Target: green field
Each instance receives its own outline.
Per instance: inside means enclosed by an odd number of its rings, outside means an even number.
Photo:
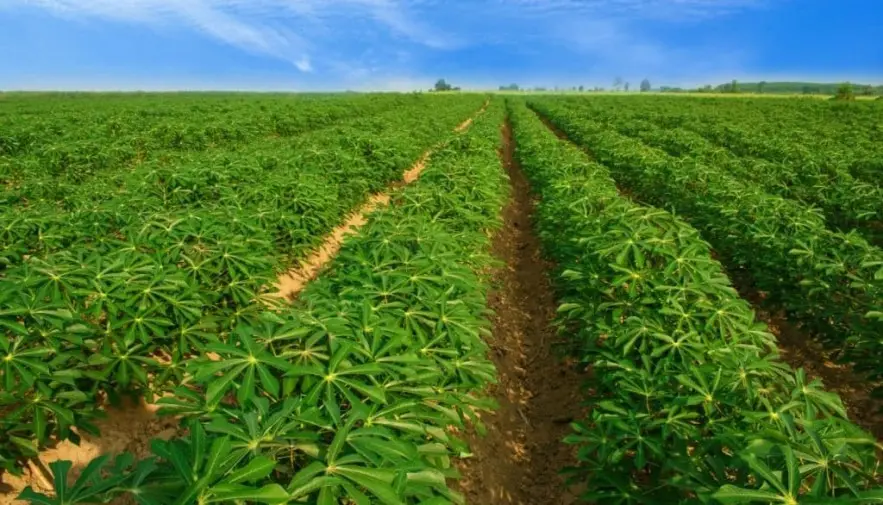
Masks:
[[[883,104],[784,98],[595,94],[40,94],[14,93],[0,96],[0,503],[105,503],[129,500],[148,505],[228,503],[368,504],[527,503],[879,503],[883,498],[878,470],[883,422],[874,399],[883,392]],[[318,257],[317,270],[289,300],[279,295],[280,279]],[[556,390],[572,387],[574,402],[554,401]],[[547,277],[553,301],[533,294]]]

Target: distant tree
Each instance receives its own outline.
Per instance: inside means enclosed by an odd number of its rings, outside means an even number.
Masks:
[[[624,85],[624,91],[628,92],[630,87],[630,83],[629,82],[625,82]]]
[[[452,89],[452,86],[443,79],[439,79],[436,83],[434,87],[435,92],[436,91],[448,91]]]
[[[764,89],[767,83],[765,82],[767,81],[760,81],[757,85],[757,92],[761,94],[763,94],[764,93]]]
[[[507,86],[502,86],[502,84],[499,88],[499,90],[504,91],[517,91],[520,89],[518,85],[514,83],[511,84]]]
[[[874,89],[871,85],[867,85],[862,87],[861,91],[861,95],[866,96],[872,96],[874,93]]]
[[[615,90],[619,91],[619,90],[623,84],[623,80],[622,77],[616,76],[618,77],[615,77],[613,85]]]
[[[584,91],[584,87],[585,86],[581,85],[578,88],[579,93]]]
[[[855,100],[855,95],[853,86],[850,82],[845,82],[838,87],[837,93],[833,99],[840,100],[844,100],[848,101]]]
[[[730,92],[733,93],[739,93],[737,80],[733,79],[730,85]]]
[[[651,85],[650,81],[646,78],[641,81],[640,86],[640,91],[643,92],[647,92],[651,90]]]

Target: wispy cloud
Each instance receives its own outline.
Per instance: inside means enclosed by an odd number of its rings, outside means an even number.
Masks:
[[[88,19],[93,18],[141,24],[161,28],[176,26],[185,26],[211,38],[249,52],[288,61],[302,72],[314,71],[313,61],[327,51],[348,28],[368,24],[374,24],[410,42],[436,49],[452,48],[455,44],[454,38],[446,36],[431,25],[409,16],[406,9],[409,3],[390,0],[5,0],[7,7],[16,5],[42,8],[54,14],[72,19]]]
[[[624,16],[676,20],[694,20],[726,15],[747,8],[755,8],[765,4],[759,0],[500,0],[500,2],[515,5],[537,13],[564,13],[572,15],[586,14],[599,15],[603,17]]]
[[[518,46],[518,51],[531,51],[533,43],[592,60],[588,70],[629,72],[632,68],[656,72],[675,66],[706,59],[706,50],[667,44],[644,33],[645,24],[693,23],[785,0],[0,0],[0,8],[34,7],[69,20],[94,19],[137,24],[162,30],[183,28],[242,51],[286,62],[299,72],[339,79],[343,86],[351,82],[391,82],[397,87],[418,81],[439,55],[479,54],[501,46]],[[740,61],[738,52],[726,52],[730,64]]]

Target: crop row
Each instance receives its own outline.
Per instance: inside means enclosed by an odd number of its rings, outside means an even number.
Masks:
[[[445,480],[457,476],[450,459],[467,448],[448,428],[463,427],[476,408],[487,405],[476,393],[494,377],[494,368],[485,355],[487,280],[479,275],[490,263],[488,231],[499,226],[499,214],[505,194],[505,182],[496,153],[503,104],[495,103],[469,129],[434,153],[420,180],[394,194],[390,207],[374,212],[360,234],[348,240],[326,274],[306,288],[296,306],[263,313],[256,320],[239,323],[231,333],[219,333],[201,347],[217,357],[193,356],[181,364],[188,380],[160,401],[164,412],[180,415],[189,421],[189,434],[181,439],[154,442],[154,456],[136,463],[124,456],[112,463],[106,457],[93,461],[95,469],[104,464],[103,475],[82,482],[82,494],[105,499],[128,493],[144,504],[232,502],[237,499],[265,503],[441,504],[462,501]],[[28,489],[23,497],[39,503],[40,496]],[[55,463],[56,472],[65,471],[66,463]]]
[[[669,115],[657,119],[651,114],[642,114],[643,109],[634,105],[624,111],[622,105],[603,101],[571,100],[568,105],[574,113],[589,117],[594,121],[603,123],[625,135],[637,138],[649,146],[659,148],[676,157],[689,157],[706,164],[721,168],[740,180],[754,182],[770,193],[816,205],[823,210],[828,221],[835,228],[846,231],[856,228],[875,244],[883,244],[880,224],[883,219],[883,191],[877,181],[868,182],[853,176],[843,163],[835,163],[815,152],[789,144],[790,148],[779,148],[783,142],[787,144],[786,133],[795,130],[795,125],[782,125],[780,134],[772,135],[758,132],[753,125],[745,125],[735,117],[722,124],[713,123],[709,125],[699,119],[687,117],[674,121]],[[666,126],[661,126],[652,120],[639,119],[645,115]],[[813,152],[814,158],[810,159],[806,152]],[[676,127],[675,122],[685,127]]]
[[[733,273],[749,275],[755,289],[768,295],[766,300],[772,307],[783,310],[793,319],[834,347],[843,349],[847,358],[853,360],[872,377],[880,377],[879,361],[883,356],[883,348],[878,337],[883,329],[883,253],[854,232],[845,234],[829,230],[819,212],[799,202],[768,194],[756,185],[738,180],[717,167],[703,164],[691,158],[674,158],[659,150],[618,134],[584,117],[573,114],[550,102],[535,102],[535,107],[609,168],[617,180],[641,199],[664,208],[672,208],[699,229]]]
[[[232,102],[228,115],[213,109],[203,111],[199,108],[208,98],[193,98],[191,107],[176,102],[164,108],[161,102],[154,104],[154,109],[172,116],[164,124],[152,126],[145,118],[124,115],[119,118],[76,108],[66,113],[48,111],[34,116],[12,115],[17,121],[0,136],[0,144],[18,145],[14,152],[0,148],[0,203],[16,204],[46,198],[65,201],[69,192],[77,192],[80,184],[91,185],[96,178],[111,178],[151,160],[169,161],[172,157],[205,151],[232,150],[257,142],[284,146],[289,137],[354,117],[368,117],[399,105],[416,106],[423,104],[425,100],[373,96],[322,100],[305,98],[290,100],[288,108],[297,103],[302,106],[286,115],[252,110],[253,104]],[[42,127],[29,133],[27,143],[14,139],[16,128],[31,128],[35,122]],[[124,124],[129,132],[102,132],[110,124]],[[286,103],[278,98],[264,103],[277,107]],[[50,133],[57,130],[64,132],[63,136],[56,138]],[[90,128],[89,120],[96,122],[97,132]],[[73,125],[64,124],[75,117]]]
[[[369,99],[341,98],[337,101],[322,101],[311,107],[305,107],[294,116],[302,125],[283,136],[260,130],[248,134],[238,141],[214,142],[200,147],[180,148],[159,145],[137,146],[100,137],[89,139],[89,147],[83,148],[83,144],[64,140],[57,144],[49,142],[39,144],[36,153],[18,157],[0,157],[0,202],[30,206],[45,200],[61,202],[67,209],[82,192],[115,194],[122,187],[132,171],[142,178],[153,169],[207,162],[222,163],[236,155],[265,157],[262,152],[277,150],[316,150],[316,137],[322,135],[333,146],[341,135],[352,135],[366,143],[366,134],[383,130],[404,114],[418,119],[422,113],[425,118],[442,105],[462,111],[469,107],[477,109],[482,100],[480,96],[446,97],[443,102],[434,97],[401,97],[396,101],[380,95],[373,102],[361,103]],[[169,129],[184,136],[192,124],[183,117],[180,123]],[[208,118],[215,120],[214,116],[196,116],[191,121]],[[329,127],[337,127],[336,133],[329,131]],[[239,128],[233,123],[230,128]],[[306,137],[303,141],[297,134]]]
[[[789,114],[777,115],[767,113],[748,116],[722,114],[716,117],[702,119],[686,114],[680,125],[692,130],[741,154],[748,154],[786,165],[797,170],[803,168],[822,173],[848,173],[870,184],[878,184],[883,164],[883,151],[880,147],[883,133],[877,120],[881,111],[878,104],[862,104],[857,107],[836,105],[828,106],[799,115]],[[789,110],[787,105],[778,110]],[[798,108],[791,104],[791,110]]]
[[[45,444],[75,436],[72,426],[87,430],[101,397],[133,393],[153,397],[180,383],[186,377],[184,364],[207,345],[242,324],[259,324],[266,304],[275,302],[267,292],[282,267],[308,250],[372,192],[395,180],[431,145],[449,135],[454,127],[478,108],[478,102],[457,102],[439,115],[426,117],[425,111],[406,109],[380,127],[360,133],[354,128],[317,131],[286,149],[228,153],[227,160],[211,157],[180,165],[144,167],[144,171],[121,175],[124,192],[108,195],[85,187],[75,211],[63,213],[49,205],[4,210],[0,235],[4,246],[0,263],[0,352],[5,356],[0,372],[4,386],[0,396],[0,466],[14,470],[19,459],[36,455]]]
[[[648,120],[666,128],[683,128],[688,129],[737,151],[742,155],[749,155],[796,168],[810,167],[812,171],[831,172],[849,172],[869,183],[877,184],[883,167],[883,152],[880,148],[883,134],[879,121],[881,110],[880,102],[846,104],[842,103],[787,99],[719,99],[672,97],[667,98],[659,97],[600,97],[591,101],[597,106],[616,111],[617,116]]]
[[[275,96],[255,96],[180,94],[176,95],[147,95],[142,99],[128,95],[113,96],[47,97],[35,101],[22,97],[7,100],[0,104],[0,156],[9,157],[32,155],[39,159],[66,158],[71,164],[91,154],[96,155],[120,150],[149,151],[162,149],[183,150],[200,150],[213,146],[245,142],[265,136],[288,136],[322,126],[353,115],[367,115],[424,101],[429,97],[388,94],[355,95],[346,97],[327,95]]]
[[[769,161],[753,157],[744,151],[740,157],[730,150],[731,144],[727,143],[725,148],[715,144],[698,133],[680,128],[663,128],[648,121],[620,118],[612,110],[600,118],[596,108],[592,108],[591,118],[603,120],[622,134],[637,138],[648,146],[660,148],[673,156],[692,158],[702,163],[720,168],[738,179],[759,184],[766,192],[798,200],[822,209],[829,224],[838,229],[848,231],[855,228],[876,245],[883,244],[880,225],[883,220],[883,189],[876,184],[871,184],[855,178],[846,170],[818,164],[797,164]],[[743,139],[751,135],[743,131],[738,137]],[[584,115],[589,112],[585,109],[580,109]]]
[[[591,161],[569,142],[558,140],[520,101],[510,105],[516,141],[516,156],[538,194],[537,224],[545,251],[557,265],[556,288],[560,301],[558,326],[571,342],[571,353],[594,368],[589,415],[573,424],[575,432],[566,440],[577,447],[580,465],[572,471],[572,479],[585,482],[583,498],[594,503],[815,503],[830,498],[869,500],[881,496],[874,483],[874,439],[847,421],[840,398],[778,361],[774,338],[735,291],[698,231],[666,211],[637,204],[620,195],[606,167]]]

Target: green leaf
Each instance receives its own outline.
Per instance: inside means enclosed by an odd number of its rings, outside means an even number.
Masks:
[[[236,484],[244,482],[254,482],[270,475],[275,467],[275,461],[263,456],[258,456],[253,459],[244,467],[232,473],[225,477],[225,482],[232,484]]]
[[[276,504],[287,503],[291,497],[279,484],[269,484],[259,488],[255,488],[244,486],[240,486],[232,483],[228,483],[212,488],[211,495],[207,501],[209,503],[239,501],[237,500],[270,504]]]
[[[724,485],[716,492],[712,496],[717,500],[725,504],[736,504],[761,502],[766,503],[781,502],[783,497],[773,492],[751,489],[740,488],[732,485]]]

